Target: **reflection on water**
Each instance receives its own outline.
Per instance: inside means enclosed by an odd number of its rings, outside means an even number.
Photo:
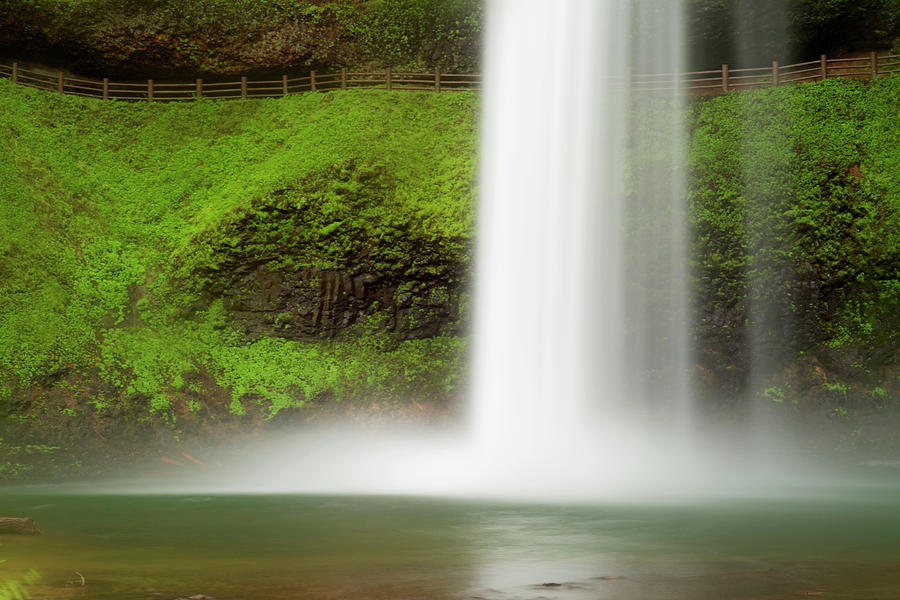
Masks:
[[[10,493],[0,496],[0,513],[32,516],[45,533],[39,536],[5,536],[0,547],[0,577],[13,578],[34,567],[43,575],[42,585],[33,591],[36,598],[169,599],[201,593],[223,599],[352,598],[457,598],[646,599],[792,598],[820,594],[828,598],[896,598],[900,585],[900,502],[894,488],[844,498],[708,502],[665,506],[546,506],[385,497],[243,496],[84,496]],[[76,571],[86,577],[83,588]]]

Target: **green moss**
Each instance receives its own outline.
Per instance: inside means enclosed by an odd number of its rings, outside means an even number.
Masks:
[[[408,391],[414,369],[403,361],[430,364],[422,354],[433,350],[446,364],[438,366],[436,379],[457,379],[462,341],[402,343],[382,354],[363,344],[301,344],[278,339],[245,341],[228,324],[220,303],[197,311],[205,281],[197,276],[220,269],[223,248],[244,243],[236,225],[266,227],[267,210],[282,210],[294,216],[275,230],[264,230],[252,252],[279,257],[287,243],[298,252],[283,255],[295,265],[325,268],[348,264],[364,243],[371,267],[382,269],[415,263],[416,241],[426,241],[445,257],[456,257],[471,234],[474,194],[476,100],[472,94],[387,93],[359,91],[295,96],[277,100],[145,105],[61,97],[0,81],[0,135],[9,141],[0,170],[0,400],[7,400],[47,372],[98,366],[102,377],[123,398],[145,402],[151,411],[167,411],[190,373],[211,373],[218,384],[231,390],[236,411],[246,396],[276,411],[323,395],[337,396]],[[425,373],[419,372],[425,389],[435,389]],[[414,230],[414,241],[397,244]]]
[[[101,366],[106,380],[114,384],[124,398],[148,397],[151,411],[168,410],[184,375],[201,371],[211,376],[217,385],[230,391],[230,411],[243,415],[247,401],[261,405],[271,417],[282,409],[302,406],[312,400],[324,397],[338,400],[382,396],[399,397],[416,394],[428,396],[448,393],[460,383],[463,367],[461,359],[465,350],[464,339],[448,337],[401,342],[388,333],[382,333],[372,324],[362,325],[341,341],[300,343],[277,338],[266,338],[248,342],[225,326],[220,304],[195,320],[163,328],[138,327],[116,330],[103,341]]]
[[[730,94],[693,103],[691,113],[690,196],[696,239],[694,262],[701,312],[710,313],[715,305],[727,307],[737,316],[731,326],[764,328],[767,317],[753,310],[752,305],[777,307],[776,320],[789,325],[782,333],[795,337],[796,342],[765,333],[769,344],[790,354],[811,351],[822,356],[825,348],[863,355],[857,366],[880,365],[900,341],[900,277],[896,267],[900,262],[900,149],[895,141],[900,126],[900,77],[890,77],[871,82],[838,80]]]

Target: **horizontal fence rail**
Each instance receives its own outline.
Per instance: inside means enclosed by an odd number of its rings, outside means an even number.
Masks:
[[[55,71],[14,62],[0,61],[0,77],[10,78],[15,83],[59,93],[98,98],[137,101],[181,101],[201,98],[236,99],[278,97],[299,93],[356,88],[444,92],[481,89],[481,74],[443,73],[438,70],[426,73],[401,72],[390,69],[377,72],[360,72],[343,69],[333,72],[321,73],[313,71],[301,76],[283,75],[278,79],[251,80],[244,76],[236,80],[208,82],[198,78],[190,82],[176,82],[148,80],[125,82],[77,77],[62,71]],[[734,69],[725,64],[719,69],[679,73],[640,73],[617,78],[619,83],[634,92],[682,92],[694,95],[714,95],[732,91],[835,78],[872,79],[900,72],[900,55],[882,55],[872,52],[869,56],[849,58],[829,58],[823,54],[818,60],[788,65],[773,62],[770,66]]]
[[[313,71],[301,76],[284,75],[277,79],[252,80],[244,76],[232,81],[206,81],[199,79],[189,82],[176,82],[148,80],[125,82],[77,77],[63,71],[56,71],[15,62],[0,61],[0,77],[12,79],[14,83],[58,93],[106,99],[141,101],[165,101],[194,100],[198,98],[237,99],[280,97],[297,93],[361,88],[391,90],[445,91],[480,90],[481,78],[479,74],[445,73],[438,70],[427,73],[396,72],[390,69],[379,72],[357,72],[344,69],[334,72],[321,73]]]
[[[680,91],[693,95],[715,95],[733,91],[812,81],[821,81],[832,78],[872,79],[900,72],[900,55],[882,55],[872,52],[869,56],[849,58],[829,58],[824,54],[817,60],[781,66],[776,60],[770,66],[735,69],[724,63],[720,69],[678,73],[638,74],[628,75],[626,85],[634,92],[673,92]]]

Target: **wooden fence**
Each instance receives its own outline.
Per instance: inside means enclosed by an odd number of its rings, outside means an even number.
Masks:
[[[900,55],[879,55],[873,51],[867,57],[829,58],[822,54],[818,60],[781,66],[777,61],[766,67],[732,69],[725,63],[720,69],[672,74],[640,74],[630,75],[628,84],[632,91],[669,91],[682,90],[692,95],[714,95],[736,90],[775,86],[791,83],[825,80],[831,78],[873,79],[893,73],[900,73]]]
[[[284,74],[280,79],[252,80],[244,76],[232,81],[205,81],[201,78],[191,82],[178,82],[146,80],[125,82],[77,77],[62,71],[53,71],[37,67],[27,68],[20,63],[0,61],[0,77],[10,78],[16,83],[59,93],[106,99],[157,101],[193,100],[202,97],[222,99],[241,99],[285,96],[296,93],[358,88],[395,90],[446,91],[472,90],[480,88],[480,76],[476,74],[443,73],[437,70],[431,73],[394,72],[390,69],[382,72],[356,72],[343,69],[337,72],[319,73],[312,71],[303,76],[293,77]]]
[[[190,82],[176,82],[147,80],[126,82],[76,77],[64,72],[0,61],[0,77],[10,78],[16,83],[59,93],[107,99],[150,101],[192,100],[198,98],[241,99],[284,96],[297,93],[356,88],[395,90],[444,91],[477,90],[481,88],[481,76],[477,74],[443,73],[438,70],[430,73],[395,72],[390,69],[380,72],[355,72],[344,69],[327,73],[310,72],[304,76],[292,77],[284,75],[279,79],[251,80],[244,76],[237,80],[208,82],[200,79]],[[680,73],[632,74],[615,82],[635,92],[668,92],[679,91],[694,95],[712,95],[738,90],[833,78],[872,79],[900,71],[900,55],[878,55],[873,52],[867,57],[845,58],[828,58],[823,54],[819,60],[782,66],[774,62],[768,67],[732,69],[723,64],[721,69]]]

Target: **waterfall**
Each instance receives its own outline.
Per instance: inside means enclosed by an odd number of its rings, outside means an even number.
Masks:
[[[672,74],[680,68],[680,8],[677,2],[570,0],[563,1],[493,0],[489,5],[484,77],[481,182],[476,270],[472,424],[486,464],[512,481],[532,472],[564,486],[586,479],[585,467],[624,475],[627,460],[608,461],[609,454],[642,453],[630,440],[658,435],[645,429],[657,418],[678,422],[681,437],[689,423],[686,263],[681,144],[681,108],[677,91],[631,99],[628,74],[637,67]]]

